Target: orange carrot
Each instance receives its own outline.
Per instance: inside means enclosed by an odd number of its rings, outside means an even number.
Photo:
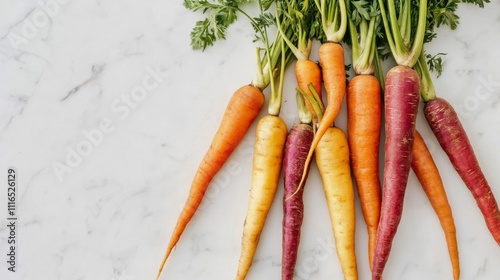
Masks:
[[[334,121],[339,114],[345,93],[346,87],[346,75],[344,61],[344,50],[341,44],[330,42],[326,42],[320,46],[319,52],[320,62],[322,69],[323,80],[327,96],[327,105],[323,116],[320,122],[307,157],[304,165],[308,167],[311,162],[314,152],[322,137]],[[301,188],[304,183],[307,172],[307,167],[304,171],[302,178],[297,190]]]
[[[158,279],[169,256],[173,248],[177,243],[180,237],[187,225],[194,215],[201,202],[204,195],[211,181],[243,138],[250,126],[257,116],[264,104],[265,99],[262,91],[258,88],[251,85],[247,85],[242,87],[236,91],[230,100],[227,106],[218,130],[213,139],[210,147],[199,166],[192,183],[188,198],[178,219],[159,270],[157,277]]]
[[[295,73],[297,81],[298,87],[307,94],[311,97],[313,96],[308,87],[311,83],[320,99],[321,97],[321,71],[318,65],[314,61],[307,59],[298,59],[296,63],[295,69]],[[309,101],[305,99],[306,106],[313,116],[317,116]]]
[[[370,267],[372,266],[375,246],[377,229],[380,216],[381,195],[379,173],[379,148],[381,128],[381,97],[380,93],[381,89],[378,80],[372,75],[358,75],[349,82],[347,92],[347,112],[348,126],[347,130],[351,155],[353,173],[356,183],[361,204],[362,210],[367,227],[369,240],[368,245],[368,252]]]
[[[447,196],[439,172],[425,143],[420,134],[416,130],[413,148],[412,168],[417,176],[439,219],[444,232],[453,269],[453,275],[455,280],[459,280],[460,274],[459,257],[455,226],[451,208],[448,202]]]
[[[327,104],[322,119],[319,123],[317,130],[306,159],[305,164],[306,167],[310,165],[315,150],[322,137],[337,117],[340,111],[345,94],[346,88],[346,74],[344,62],[344,49],[340,43],[345,35],[348,20],[347,19],[346,4],[344,0],[338,1],[314,1],[321,16],[321,22],[326,40],[319,48],[319,57],[322,73],[323,82],[327,95]],[[296,192],[298,192],[303,185],[306,177],[308,168],[305,168]]]
[[[354,19],[349,16],[349,33],[351,40],[352,67],[356,76],[349,81],[346,94],[347,112],[347,128],[353,175],[355,179],[361,206],[368,233],[368,257],[370,269],[372,269],[376,238],[380,215],[381,201],[381,187],[379,175],[379,152],[382,116],[381,87],[379,80],[373,75],[375,70],[375,60],[377,48],[375,39],[378,13],[372,13],[373,15],[368,19],[361,17],[356,25]],[[351,10],[357,10],[356,6],[352,2],[347,5],[348,15],[352,15]],[[372,0],[372,5],[377,6],[377,0]]]

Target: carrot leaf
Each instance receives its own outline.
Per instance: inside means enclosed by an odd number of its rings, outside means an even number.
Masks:
[[[432,72],[436,71],[437,73],[437,77],[439,77],[442,73],[443,69],[442,60],[442,56],[447,54],[443,53],[439,53],[435,55],[427,54],[426,52],[425,56],[429,70]]]
[[[210,13],[204,20],[197,21],[196,24],[191,33],[191,44],[194,49],[200,49],[205,50],[208,46],[212,46],[217,40],[226,38],[226,31],[229,26],[237,20],[237,1],[231,1],[216,3],[212,3],[206,0],[184,0],[184,6],[188,9],[194,11],[202,10],[205,13]]]

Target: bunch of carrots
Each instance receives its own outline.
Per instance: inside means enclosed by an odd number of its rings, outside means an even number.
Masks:
[[[439,171],[423,139],[415,128],[420,100],[424,102],[424,114],[432,131],[458,173],[475,198],[494,240],[500,245],[500,211],[492,190],[480,168],[471,145],[456,113],[450,104],[436,95],[431,79],[428,60],[437,58],[424,53],[424,44],[435,38],[434,27],[442,25],[457,26],[458,18],[455,13],[459,0],[438,1],[424,0],[327,0],[217,0],[185,0],[184,4],[189,10],[206,12],[207,17],[197,23],[192,33],[192,44],[195,49],[205,49],[219,39],[225,39],[228,27],[241,16],[249,21],[255,30],[257,49],[257,73],[250,84],[237,89],[229,101],[217,132],[194,177],[188,197],[170,239],[156,279],[160,278],[166,262],[186,227],[196,212],[211,181],[241,141],[265,104],[265,89],[269,88],[268,113],[257,122],[247,215],[244,222],[239,263],[235,271],[236,279],[245,279],[251,267],[266,219],[279,186],[281,172],[284,179],[283,213],[282,280],[293,279],[298,255],[304,211],[303,194],[313,157],[322,180],[338,258],[345,279],[358,279],[355,245],[355,186],[357,191],[368,233],[367,253],[373,280],[381,279],[402,214],[404,197],[409,174],[413,169],[440,221],[447,243],[454,279],[460,279],[458,246],[452,212]],[[299,122],[289,130],[280,115],[284,86],[284,74],[293,60],[295,65],[297,111]],[[345,98],[347,108],[347,134],[335,124]],[[351,49],[354,77],[347,81],[344,46]],[[380,131],[385,128],[383,171],[379,170]],[[384,74],[380,61],[391,55],[397,64]],[[309,59],[315,39],[321,42],[318,52],[319,63]],[[485,0],[466,0],[482,6]],[[252,16],[249,11],[256,10],[258,15]],[[270,39],[271,27],[276,35]],[[323,89],[326,94],[324,106]]]

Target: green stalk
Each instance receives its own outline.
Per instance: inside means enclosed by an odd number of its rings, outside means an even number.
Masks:
[[[325,0],[314,0],[320,12],[322,21],[323,29],[326,36],[327,41],[338,43],[340,43],[344,37],[347,27],[347,21],[346,6],[345,1],[350,1],[348,0],[329,1],[329,3]]]
[[[427,0],[419,0],[419,11],[417,27],[414,40],[410,40],[411,34],[411,15],[408,9],[411,8],[409,3],[401,8],[403,11],[400,18],[397,18],[394,0],[387,0],[388,4],[390,24],[389,23],[385,9],[383,0],[378,0],[382,18],[386,34],[386,38],[394,58],[397,64],[409,67],[413,67],[418,60],[423,48],[424,37],[426,32]],[[397,23],[400,22],[401,26]]]
[[[406,44],[410,44],[411,28],[411,1],[408,1],[407,5],[406,6],[406,11],[407,19],[406,30],[404,33],[406,34],[403,38]]]
[[[378,0],[380,9],[381,16],[386,34],[386,40],[393,55],[398,53],[397,52],[396,45],[392,35],[392,32],[389,26],[388,20],[387,19],[387,15],[384,6],[383,0]]]
[[[294,33],[298,39],[297,42],[297,47],[290,38],[291,34],[285,34],[281,25],[279,7],[277,5],[275,6],[276,12],[276,18],[278,31],[281,35],[281,36],[292,52],[298,60],[304,60],[308,59],[311,51],[311,46],[310,40],[308,40],[306,32],[303,30],[302,26],[305,23],[302,21],[292,23],[291,26],[295,27]],[[283,15],[288,14],[289,19],[292,20],[291,15],[282,9],[280,9]],[[288,10],[293,9],[289,3]]]
[[[260,89],[261,91],[266,88],[268,84],[267,79],[265,74],[264,76],[264,71],[260,54],[261,50],[259,47],[256,47],[256,57],[257,71],[256,75],[252,81],[252,85]]]
[[[358,39],[359,35],[357,30],[354,24],[350,18],[349,16],[349,33],[351,36],[351,49],[353,60],[353,65],[356,58],[358,58],[360,56],[361,52],[361,48],[360,43]]]
[[[407,47],[410,43],[411,29],[411,19],[409,15],[410,15],[410,4],[408,0],[404,0],[404,4],[402,6],[402,10],[400,13],[400,18],[398,21],[400,26],[401,34],[403,40],[403,44]]]
[[[384,75],[383,71],[380,57],[377,50],[374,51],[375,57],[374,59],[375,63],[375,75],[379,82],[381,87],[381,91],[384,92],[385,88],[385,82]]]
[[[367,22],[364,18],[361,21],[359,28],[360,30],[360,35],[359,42],[360,40],[360,45],[363,46],[366,44],[366,38],[368,35],[369,30]]]
[[[377,16],[373,16],[368,22],[365,18],[362,18],[358,26],[356,27],[351,18],[350,5],[348,9],[347,9],[349,16],[348,18],[352,45],[352,53],[353,69],[356,74],[374,74],[374,53],[376,49],[375,38],[375,28],[377,24]]]
[[[406,49],[398,23],[395,6],[394,0],[388,0],[388,5],[390,20],[391,26],[391,30],[393,34],[395,41],[398,56],[403,56],[407,52]]]
[[[271,115],[278,116],[280,112],[282,101],[282,97],[284,82],[284,76],[286,65],[287,65],[285,51],[285,43],[281,39],[279,44],[281,47],[282,52],[281,53],[281,60],[279,72],[278,83],[278,88],[276,89],[273,83],[274,79],[271,79],[271,94],[269,103],[268,108],[268,114]]]
[[[312,121],[312,115],[310,111],[308,110],[304,100],[304,96],[303,98],[302,95],[299,91],[300,90],[299,88],[296,94],[297,109],[300,123],[306,124],[310,124]]]
[[[427,0],[421,0],[420,2],[418,22],[416,34],[410,54],[408,56],[406,66],[411,67],[418,61],[421,52],[422,52],[425,34],[426,32],[426,28],[427,6]]]
[[[426,61],[425,56],[423,51],[422,51],[418,61],[415,66],[415,70],[419,73],[420,78],[421,96],[424,102],[427,102],[431,100],[436,98],[436,94],[435,90]]]
[[[318,101],[318,99],[314,97],[312,97],[307,94],[299,88],[296,89],[296,90],[303,98],[307,99],[312,106],[313,110],[315,113],[317,117],[317,121],[320,122],[323,116],[324,107],[322,105],[321,101]],[[316,95],[314,96],[318,96],[315,90],[314,91],[314,87],[312,87],[312,92]]]

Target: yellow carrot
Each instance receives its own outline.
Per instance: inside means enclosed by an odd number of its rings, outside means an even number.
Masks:
[[[247,214],[244,225],[241,252],[236,279],[245,279],[253,260],[264,224],[275,195],[278,186],[282,163],[283,151],[287,134],[287,127],[285,123],[281,118],[271,115],[267,115],[261,119],[257,125],[255,147],[253,159],[253,169],[249,203]]]
[[[317,166],[322,178],[325,194],[330,215],[337,253],[344,275],[345,280],[358,280],[356,257],[355,254],[355,220],[354,193],[349,162],[349,149],[347,139],[344,133],[340,128],[334,127],[330,127],[326,131],[318,145],[315,152]]]

